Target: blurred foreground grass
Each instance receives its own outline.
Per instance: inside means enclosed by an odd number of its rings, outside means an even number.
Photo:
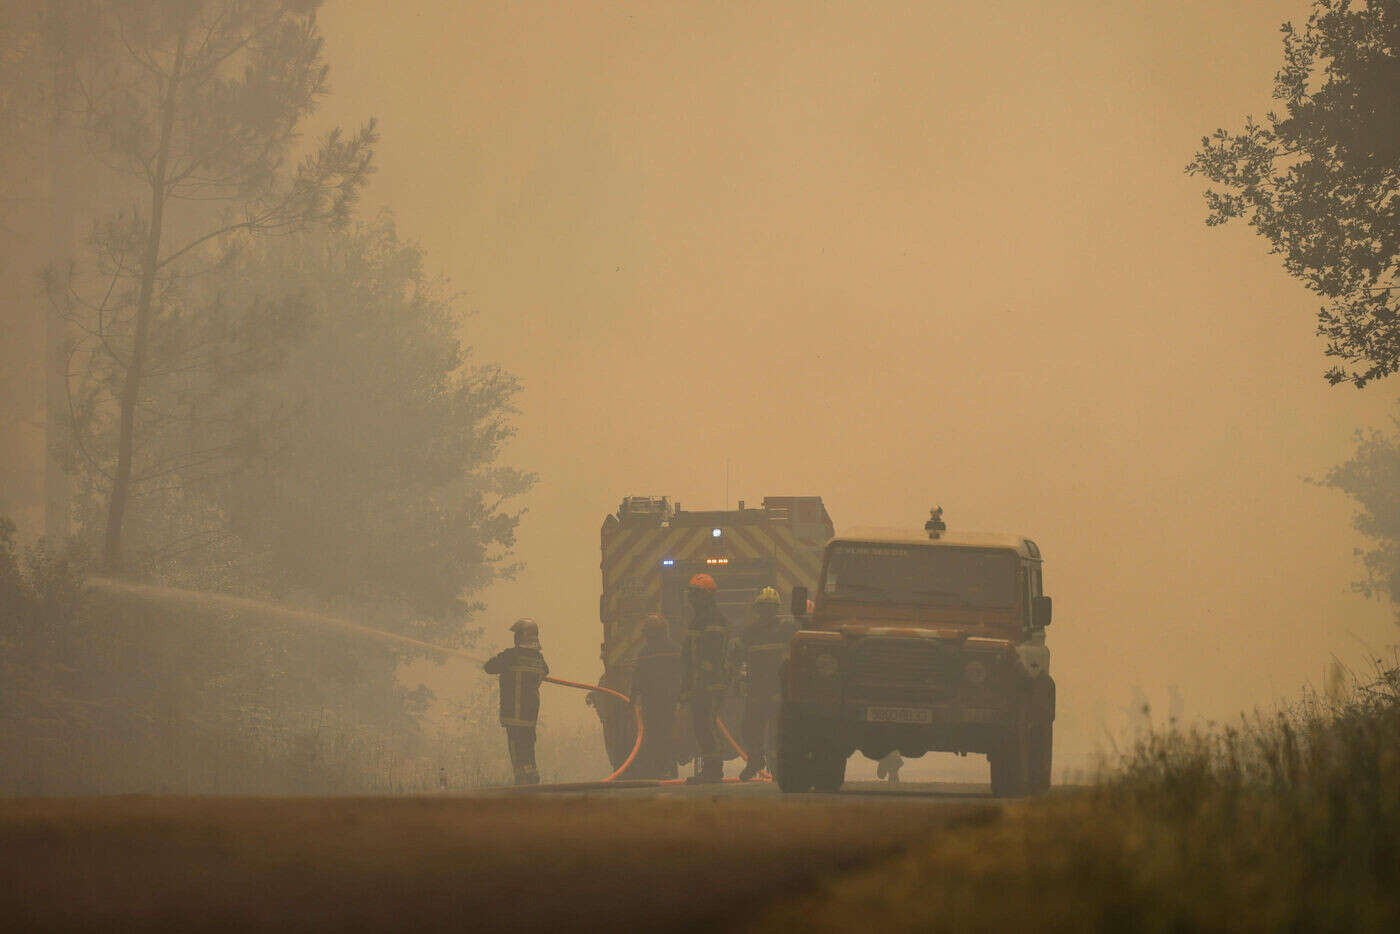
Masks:
[[[1280,713],[1247,717],[1232,726],[1151,734],[1134,745],[1087,790],[1009,807],[997,822],[927,839],[888,863],[835,879],[810,896],[775,907],[755,926],[760,930],[1095,930],[1124,931],[1261,930],[1400,930],[1400,667],[1390,666],[1333,702],[1310,695]]]

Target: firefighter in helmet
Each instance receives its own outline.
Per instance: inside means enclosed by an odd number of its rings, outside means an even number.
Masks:
[[[747,761],[739,776],[744,782],[753,779],[766,765],[768,752],[775,746],[776,721],[781,692],[780,677],[781,666],[787,656],[794,630],[780,621],[781,596],[774,587],[766,587],[754,598],[752,622],[741,635],[737,648],[747,688],[742,733]]]
[[[514,635],[514,647],[503,650],[484,664],[484,671],[498,676],[500,695],[499,721],[506,731],[515,785],[538,784],[540,780],[535,760],[536,727],[540,702],[540,683],[550,673],[541,650],[538,626],[533,619],[521,618],[509,627]]]
[[[700,770],[689,781],[693,783],[712,783],[721,781],[723,776],[723,752],[716,722],[720,706],[728,687],[726,647],[728,626],[716,603],[716,583],[710,575],[701,573],[690,578],[687,593],[694,610],[682,649],[682,699],[689,703],[693,727],[700,758]]]
[[[670,636],[667,619],[654,613],[647,616],[643,623],[644,641],[638,654],[633,678],[632,699],[641,714],[644,732],[642,746],[633,770],[638,778],[670,778],[675,776],[677,766],[674,745],[675,719],[681,685],[681,648]]]

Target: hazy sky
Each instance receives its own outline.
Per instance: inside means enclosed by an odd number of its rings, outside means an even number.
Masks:
[[[668,494],[695,508],[724,506],[726,461],[732,462],[731,500],[774,494],[822,494],[838,526],[920,523],[936,501],[956,528],[1021,531],[1041,543],[1057,617],[1050,634],[1061,700],[1061,737],[1077,745],[1122,717],[1132,683],[1161,705],[1168,682],[1184,686],[1189,714],[1218,717],[1318,681],[1329,651],[1353,663],[1397,637],[1387,608],[1348,593],[1358,571],[1344,498],[1306,483],[1346,456],[1354,429],[1386,421],[1397,387],[1385,381],[1364,392],[1326,386],[1312,299],[1247,228],[1206,229],[1200,182],[1181,172],[1202,133],[1267,109],[1282,20],[1305,15],[1306,2],[1108,2],[575,4],[338,0],[322,14],[334,92],[320,119],[350,123],[374,113],[383,121],[380,167],[365,210],[388,204],[478,313],[463,335],[482,359],[504,363],[526,382],[513,461],[540,474],[517,549],[529,570],[489,594],[492,637],[518,613],[539,617],[552,667],[571,678],[597,675],[598,524],[626,493]]]

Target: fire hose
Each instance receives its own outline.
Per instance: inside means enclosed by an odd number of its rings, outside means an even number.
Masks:
[[[601,781],[607,784],[616,780],[632,765],[643,744],[645,731],[644,722],[639,706],[626,696],[615,690],[597,685],[591,685],[548,676],[542,680],[546,683],[582,690],[601,692],[617,698],[630,706],[635,719],[637,735],[633,747],[623,763],[612,773]],[[722,734],[741,758],[748,759],[747,754],[729,731],[722,718],[717,717],[715,722]],[[684,783],[685,779],[662,780],[660,784]],[[766,772],[760,772],[760,780],[771,781],[771,776]]]
[[[633,748],[621,766],[603,780],[603,782],[613,782],[629,768],[640,751],[645,731],[640,709],[631,699],[617,691],[597,685],[589,685],[552,677],[545,677],[544,682],[577,689],[602,692],[620,699],[631,707],[635,719],[637,735]]]

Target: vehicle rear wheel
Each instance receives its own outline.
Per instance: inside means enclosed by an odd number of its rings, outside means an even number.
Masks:
[[[614,769],[619,768],[630,754],[636,739],[636,729],[635,718],[630,707],[611,697],[604,696],[599,699],[599,712],[604,740],[605,750]]]

